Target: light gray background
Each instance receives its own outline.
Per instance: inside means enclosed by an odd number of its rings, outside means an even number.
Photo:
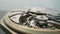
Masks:
[[[0,10],[9,10],[22,8],[27,7],[39,7],[48,8],[59,9],[60,11],[60,0],[0,0]]]

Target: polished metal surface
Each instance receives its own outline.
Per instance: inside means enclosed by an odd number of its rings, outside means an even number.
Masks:
[[[15,18],[11,20],[10,17],[15,16],[16,17],[15,15],[20,15],[21,14],[21,12],[13,12],[12,11],[5,15],[4,17],[1,19],[1,23],[0,24],[5,27],[8,31],[11,32],[12,34],[22,33],[22,34],[59,34],[60,33],[60,29],[50,30],[50,29],[39,28],[40,29],[30,28],[26,26],[22,26],[22,25],[20,25],[19,23],[15,23],[18,22],[18,20],[17,21],[11,21],[14,20]],[[18,16],[18,17],[20,17]],[[18,10],[17,10],[18,11]],[[18,18],[19,19],[19,18]],[[52,21],[51,21],[52,22]],[[54,22],[55,23],[55,22]],[[60,24],[60,23],[59,24]],[[60,25],[59,25],[60,26]]]

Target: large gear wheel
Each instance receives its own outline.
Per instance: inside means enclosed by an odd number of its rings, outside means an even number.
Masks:
[[[52,16],[46,13],[43,13],[42,11],[41,15],[43,15],[44,14],[48,16],[49,20],[48,18],[48,22],[47,20],[49,26],[47,27],[49,28],[35,28],[34,26],[34,28],[30,26],[28,25],[30,24],[25,25],[21,25],[19,22],[19,16],[20,18],[22,13],[26,14],[25,13],[29,10],[25,9],[23,10],[19,9],[21,10],[15,10],[11,11],[2,18],[0,22],[0,25],[2,29],[5,30],[6,34],[60,34],[60,25],[59,21],[57,21],[52,17],[50,17]],[[40,13],[32,11],[31,13],[34,13],[31,15],[36,14],[40,15]],[[43,22],[42,22],[40,23],[45,23]],[[24,24],[26,24],[25,22]],[[33,10],[33,9],[32,8],[32,10]],[[24,12],[24,11],[25,11],[26,12]],[[53,27],[53,25],[54,25],[54,26]],[[44,25],[44,27],[45,27],[45,26]],[[50,28],[50,26],[51,26],[51,27]],[[5,29],[3,29],[3,28],[4,28]]]

